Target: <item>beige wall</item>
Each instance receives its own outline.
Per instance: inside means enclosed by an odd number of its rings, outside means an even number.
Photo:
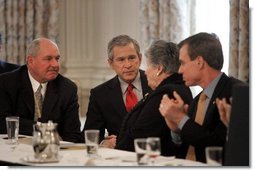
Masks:
[[[113,37],[120,34],[128,34],[139,41],[138,5],[138,1],[134,0],[60,0],[60,40],[59,45],[62,57],[61,61],[62,63],[62,68],[61,72],[66,76],[74,80],[78,81],[81,87],[80,96],[81,114],[85,114],[87,110],[87,106],[91,88],[111,78],[114,74],[107,64],[107,56],[106,51],[108,41]]]

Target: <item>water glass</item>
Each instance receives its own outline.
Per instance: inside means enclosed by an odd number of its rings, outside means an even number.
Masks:
[[[19,117],[15,116],[9,116],[11,117],[6,117],[6,126],[7,130],[8,138],[7,144],[11,144],[14,145],[18,144],[19,127]]]
[[[161,151],[160,138],[156,137],[148,137],[147,140],[147,154],[149,158],[149,163],[150,165],[154,165],[156,159],[161,153]]]
[[[147,160],[146,149],[147,143],[145,138],[136,138],[134,141],[135,153],[136,151],[137,157],[137,164],[140,165],[147,165],[148,161]]]
[[[87,154],[89,157],[98,157],[98,153],[99,139],[99,130],[85,130],[85,140],[86,144]]]
[[[211,146],[213,147],[206,147],[205,151],[207,164],[210,166],[222,166],[222,152],[223,148],[221,147]]]

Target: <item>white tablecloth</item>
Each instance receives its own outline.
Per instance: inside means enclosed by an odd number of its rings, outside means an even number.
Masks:
[[[87,154],[85,149],[61,149],[59,153],[59,162],[51,163],[30,163],[23,160],[28,157],[32,157],[34,154],[33,149],[31,144],[27,143],[20,143],[14,148],[10,145],[6,144],[6,140],[2,138],[7,136],[5,135],[0,135],[0,161],[29,165],[36,166],[138,166],[136,162],[136,154],[133,152],[124,151],[120,150],[105,148],[99,148],[98,155],[99,153],[99,157],[95,159],[87,158]],[[180,159],[176,159],[175,157],[166,157],[160,156],[156,159],[155,166],[208,166],[203,163]],[[81,148],[85,146],[85,144],[70,144],[61,142],[61,144],[66,147],[68,146],[81,147]]]

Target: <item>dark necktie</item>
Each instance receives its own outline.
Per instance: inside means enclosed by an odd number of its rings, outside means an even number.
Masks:
[[[205,113],[204,114],[205,110],[205,104],[207,96],[206,95],[203,91],[200,95],[198,103],[197,110],[195,118],[195,122],[201,125],[203,124]],[[191,160],[196,161],[195,149],[194,147],[190,145],[187,153],[186,158],[187,159]]]
[[[43,99],[41,92],[42,87],[41,83],[40,85],[36,91],[34,95],[35,96],[34,100],[35,98],[35,113],[34,120],[37,121],[38,121],[39,118],[41,118],[42,107]]]
[[[138,101],[136,94],[133,92],[133,85],[131,84],[129,84],[127,88],[126,95],[126,109],[128,113],[137,103]]]

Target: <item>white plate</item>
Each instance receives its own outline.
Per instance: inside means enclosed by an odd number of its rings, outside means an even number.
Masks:
[[[123,162],[136,162],[137,160],[136,155],[135,157],[131,156],[115,156],[113,157],[107,157],[103,159],[108,160],[121,160]]]
[[[84,143],[67,143],[61,144],[60,142],[60,150],[82,150],[86,149],[86,147]]]
[[[60,147],[72,146],[74,143],[75,145],[75,143],[64,141],[60,141]]]
[[[42,160],[34,158],[34,156],[27,156],[21,159],[22,160],[27,163],[55,163],[59,162],[59,158],[57,159],[48,159]]]

